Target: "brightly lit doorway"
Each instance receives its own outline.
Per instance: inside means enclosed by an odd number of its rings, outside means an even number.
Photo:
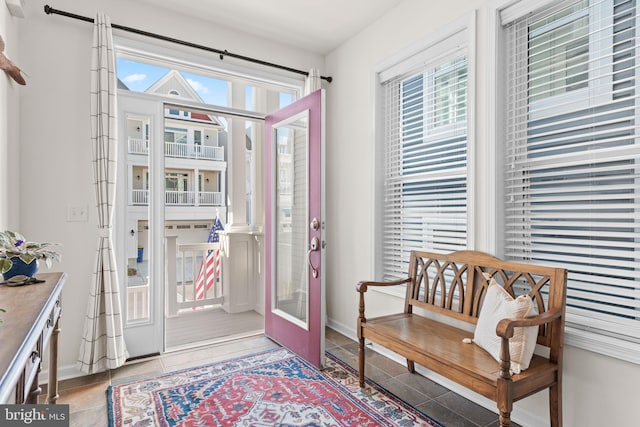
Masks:
[[[166,58],[151,54],[143,58],[121,47],[118,57],[119,99],[119,140],[118,193],[116,211],[116,246],[121,283],[125,338],[131,357],[138,357],[261,333],[264,329],[264,309],[263,234],[264,214],[262,158],[265,113],[287,105],[299,97],[301,81],[285,81],[281,84],[213,70],[206,67],[178,66]],[[232,257],[239,247],[245,244],[247,249]]]

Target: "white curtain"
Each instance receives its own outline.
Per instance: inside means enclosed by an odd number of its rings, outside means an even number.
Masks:
[[[308,95],[320,89],[321,89],[321,77],[319,69],[311,69],[308,75],[305,80],[304,95]]]
[[[98,230],[98,244],[81,345],[77,365],[80,370],[89,374],[119,367],[125,362],[128,356],[124,340],[117,271],[111,235],[116,172],[117,144],[116,90],[115,61],[110,18],[99,12],[95,18],[92,52],[90,104],[91,131]]]

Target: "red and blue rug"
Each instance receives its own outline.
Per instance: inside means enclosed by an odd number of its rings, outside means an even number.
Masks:
[[[324,426],[387,426],[391,427],[428,426],[443,427],[438,423],[370,381],[363,390],[358,386],[357,372],[328,354],[325,370],[319,371],[285,349],[279,348],[274,350],[169,373],[148,379],[111,387],[107,390],[109,427],[171,426],[303,426],[307,427]]]

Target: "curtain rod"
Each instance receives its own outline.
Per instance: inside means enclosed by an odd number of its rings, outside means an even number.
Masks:
[[[112,23],[112,28],[129,32],[181,45],[219,54],[221,61],[226,56],[246,61],[303,75],[308,76],[308,72],[269,62],[229,52],[226,50],[221,50],[161,35],[141,30]],[[87,22],[93,23],[95,19],[55,9],[46,4],[43,11],[47,14],[55,14]],[[328,82],[332,82],[332,76],[319,76]]]

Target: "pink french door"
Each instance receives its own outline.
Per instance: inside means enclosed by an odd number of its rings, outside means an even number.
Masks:
[[[266,117],[265,183],[265,334],[277,342],[291,350],[318,368],[324,368],[324,333],[325,311],[324,276],[324,129],[324,91],[319,90]]]

